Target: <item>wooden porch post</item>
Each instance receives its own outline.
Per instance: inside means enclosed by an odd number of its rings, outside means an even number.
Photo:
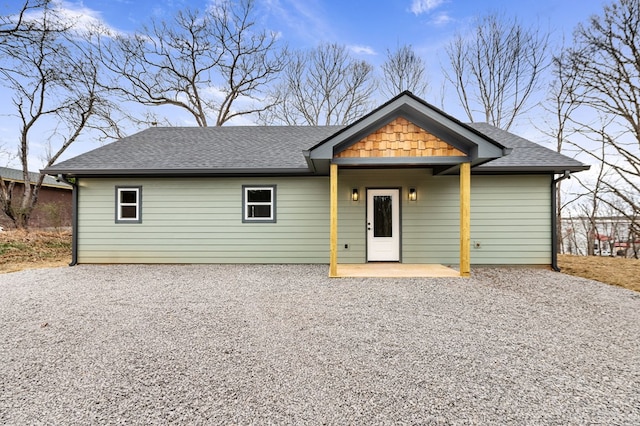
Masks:
[[[330,166],[330,266],[329,277],[337,277],[338,237],[338,165],[332,163]]]
[[[470,186],[470,163],[466,162],[460,164],[460,276],[465,277],[470,277],[470,195],[471,191]]]

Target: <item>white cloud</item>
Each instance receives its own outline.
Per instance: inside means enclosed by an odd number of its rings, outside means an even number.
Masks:
[[[431,19],[431,23],[435,25],[440,26],[448,24],[453,21],[453,19],[448,13],[444,12],[438,14]]]
[[[221,90],[214,85],[213,84],[203,89],[203,93],[216,100],[219,101],[223,100],[225,98],[226,94]]]
[[[347,48],[351,51],[356,54],[369,55],[377,55],[377,54],[374,49],[369,46],[355,45],[348,45]]]
[[[410,8],[411,12],[415,14],[415,15],[419,15],[430,11],[436,8],[446,1],[444,0],[413,0]]]
[[[73,29],[80,33],[89,30],[95,31],[99,29],[103,32],[113,35],[121,32],[109,25],[103,19],[100,12],[89,8],[80,3],[76,3],[62,0],[53,2],[53,6],[56,12],[65,23],[72,25]],[[35,20],[41,17],[42,11],[38,10],[27,15],[26,18]]]
[[[263,0],[262,5],[266,13],[274,17],[291,31],[284,30],[285,33],[289,33],[289,37],[294,37],[301,40],[306,40],[307,44],[316,45],[320,41],[335,39],[335,33],[330,20],[327,19],[323,4],[317,0]]]
[[[73,22],[77,27],[84,28],[89,28],[104,22],[99,12],[91,9],[81,4],[78,4],[66,2],[60,2],[57,6],[57,8],[65,20]]]

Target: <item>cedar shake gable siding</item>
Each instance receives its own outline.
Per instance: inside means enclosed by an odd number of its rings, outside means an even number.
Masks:
[[[358,157],[362,158],[383,157],[421,157],[444,156],[464,156],[464,153],[402,117],[398,117],[390,123],[346,149],[337,154],[335,158],[347,158]]]

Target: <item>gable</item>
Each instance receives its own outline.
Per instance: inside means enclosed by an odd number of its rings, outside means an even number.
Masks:
[[[352,145],[337,153],[333,158],[367,158],[390,157],[425,157],[448,156],[465,156],[466,154],[441,139],[402,117],[398,117],[391,122]]]
[[[438,167],[444,171],[457,167],[462,163],[470,163],[472,167],[490,160],[502,157],[507,154],[505,147],[501,144],[432,106],[408,92],[404,92],[385,104],[311,148],[305,155],[313,169],[319,173],[328,173],[329,164],[333,163],[344,166],[425,166]]]

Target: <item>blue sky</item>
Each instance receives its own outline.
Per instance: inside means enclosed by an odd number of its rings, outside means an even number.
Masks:
[[[500,12],[510,16],[516,16],[525,24],[538,25],[553,32],[555,39],[561,39],[562,35],[569,36],[576,24],[601,11],[603,2],[599,0],[539,0],[535,1],[501,0],[394,0],[390,1],[310,0],[256,0],[262,22],[266,27],[279,32],[287,43],[295,47],[312,47],[323,41],[336,42],[350,46],[375,62],[384,54],[386,48],[392,48],[397,44],[411,43],[416,50],[427,56],[438,52],[454,33],[464,29],[475,16],[493,12]],[[203,0],[187,1],[183,0],[87,0],[80,2],[64,1],[65,7],[103,21],[114,28],[124,31],[133,31],[152,16],[168,19],[176,10],[187,7],[204,9],[210,1]]]
[[[456,32],[465,32],[474,17],[492,12],[502,13],[507,17],[515,16],[526,25],[533,25],[552,32],[552,45],[559,46],[563,37],[570,41],[572,31],[578,22],[585,22],[592,14],[602,14],[603,1],[597,0],[545,0],[529,1],[507,0],[403,0],[381,1],[319,0],[255,0],[259,11],[260,25],[281,34],[282,40],[293,48],[311,48],[322,42],[335,42],[346,45],[358,57],[377,65],[384,61],[386,49],[409,43],[427,64],[431,89],[425,99],[440,107],[442,100],[441,92],[442,78],[441,65],[445,60],[444,47]],[[79,2],[63,0],[62,5],[70,14],[88,22],[98,20],[119,31],[128,32],[136,30],[151,17],[168,18],[177,10],[185,8],[207,8],[208,0],[85,0]],[[0,141],[10,148],[17,138],[9,133],[10,127],[4,108],[0,104]],[[533,140],[540,140],[529,120],[522,120],[512,131]],[[66,158],[96,147],[95,141],[79,141],[64,157]],[[445,99],[445,110],[464,121],[468,120],[456,105],[457,99]],[[0,13],[5,14],[7,10],[17,10],[20,0],[0,0]],[[32,154],[31,169],[38,169],[42,161],[36,150]],[[7,162],[0,158],[2,165]]]
[[[438,49],[458,30],[463,30],[475,16],[493,12],[501,12],[509,16],[516,16],[525,24],[539,25],[553,31],[558,39],[564,34],[569,36],[576,24],[601,11],[603,2],[599,0],[539,0],[535,1],[499,0],[395,0],[391,1],[307,0],[256,0],[262,22],[265,26],[281,33],[284,40],[295,47],[312,47],[322,41],[336,42],[351,46],[359,46],[366,49],[363,54],[375,57],[383,54],[386,48],[405,43],[412,44],[417,50],[427,53]],[[180,0],[86,0],[81,2],[64,2],[65,6],[102,20],[117,29],[127,31],[135,30],[151,16],[163,18],[182,8],[205,8],[209,2],[201,0],[190,1]]]

